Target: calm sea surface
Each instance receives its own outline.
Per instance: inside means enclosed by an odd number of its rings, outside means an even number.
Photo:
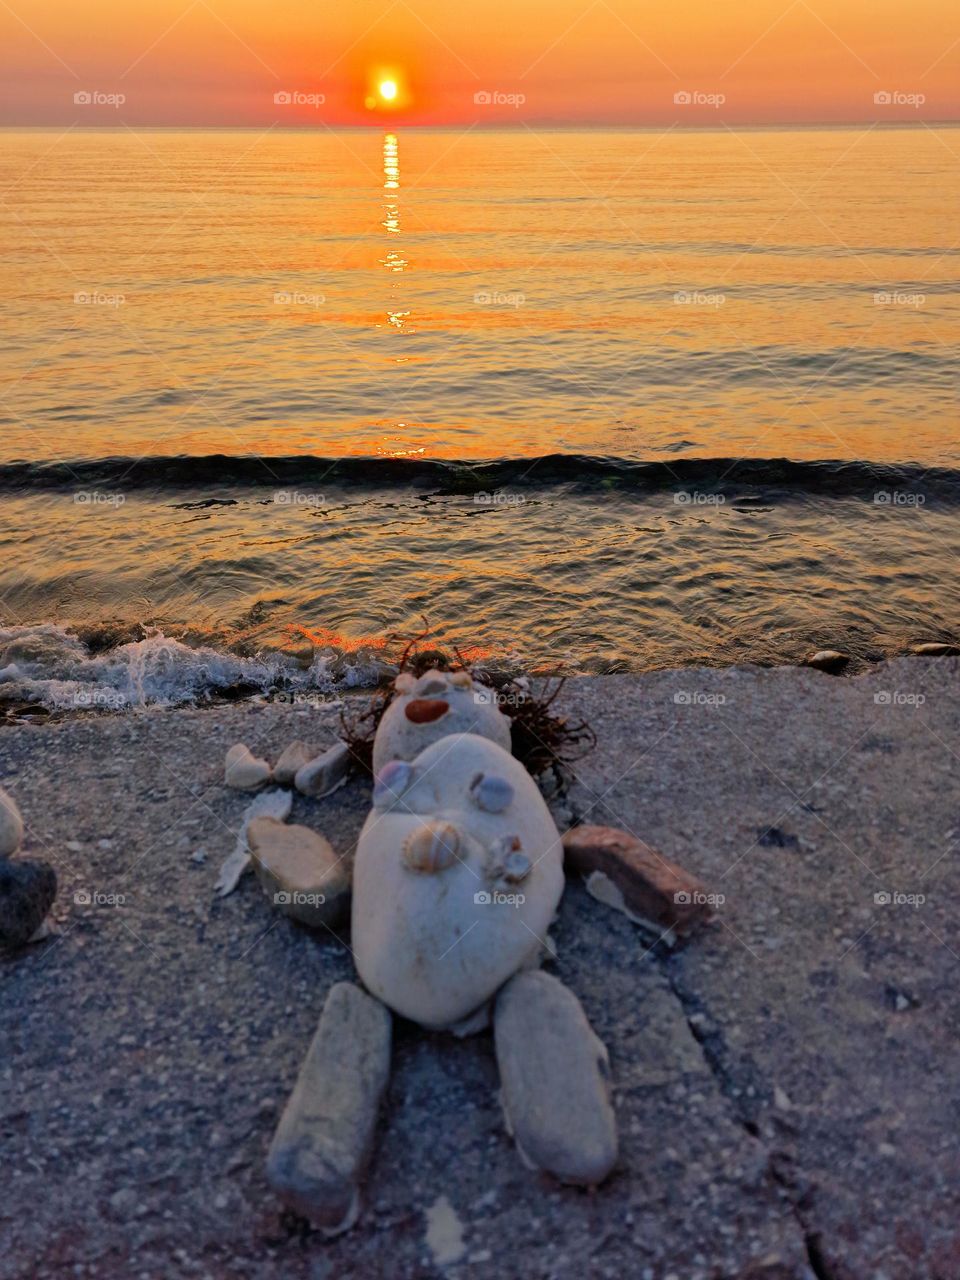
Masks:
[[[694,663],[791,661],[827,645],[867,662],[922,640],[956,638],[960,622],[960,437],[958,433],[960,130],[577,132],[504,132],[0,132],[0,680],[60,699],[94,676],[119,689],[134,669],[147,694],[286,671],[281,655],[318,645],[330,669],[358,671],[391,633],[417,630],[422,614],[450,643],[535,667],[596,671]],[[73,636],[115,637],[137,642],[106,658]]]

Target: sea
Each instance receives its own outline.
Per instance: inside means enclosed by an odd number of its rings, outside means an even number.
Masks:
[[[960,130],[928,126],[778,129],[552,130],[519,125],[511,130],[3,130],[0,141],[0,697],[51,709],[179,704],[227,695],[366,686],[384,672],[407,639],[421,632],[474,661],[537,673],[591,674],[681,666],[797,663],[824,647],[850,654],[849,673],[924,642],[960,639],[960,351]]]

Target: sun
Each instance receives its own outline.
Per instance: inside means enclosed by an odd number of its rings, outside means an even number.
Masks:
[[[381,98],[387,102],[391,102],[396,99],[398,90],[396,81],[391,79],[383,79],[378,86],[378,91]]]

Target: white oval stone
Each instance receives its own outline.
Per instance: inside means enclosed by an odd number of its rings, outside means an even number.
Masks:
[[[431,744],[412,761],[414,784],[398,803],[372,811],[359,838],[354,870],[352,941],[358,973],[370,992],[400,1014],[430,1028],[451,1028],[477,1011],[514,974],[547,947],[547,932],[563,891],[562,845],[551,815],[532,777],[502,746],[476,735],[458,734]],[[435,831],[438,820],[457,830],[456,860],[432,873],[407,867],[403,850],[425,824]],[[480,810],[471,795],[471,784],[480,772],[503,778],[513,789],[513,801],[506,813]],[[523,851],[532,865],[520,884],[500,881],[504,849]],[[418,789],[416,778],[428,779],[415,813],[403,802]]]
[[[13,798],[4,790],[0,789],[0,856],[9,856],[15,853],[20,847],[23,837],[23,821],[17,805]]]
[[[317,755],[316,750],[302,740],[295,740],[286,747],[280,756],[273,770],[273,779],[276,784],[284,786],[292,786],[297,773]]]
[[[451,673],[432,670],[427,672],[414,684],[396,682],[399,691],[380,721],[374,742],[373,771],[378,774],[386,763],[395,759],[411,761],[428,745],[452,734],[470,734],[488,739],[509,752],[511,748],[511,720],[498,708],[492,689],[463,681],[463,673]],[[408,718],[407,711],[411,703],[419,703],[423,714],[430,714],[429,702],[435,702],[438,712],[444,702],[447,708],[434,719],[416,721]]]

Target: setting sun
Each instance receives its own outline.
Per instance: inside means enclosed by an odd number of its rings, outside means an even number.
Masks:
[[[378,89],[381,98],[387,101],[392,101],[396,99],[397,93],[397,83],[393,80],[388,79],[380,82]]]

